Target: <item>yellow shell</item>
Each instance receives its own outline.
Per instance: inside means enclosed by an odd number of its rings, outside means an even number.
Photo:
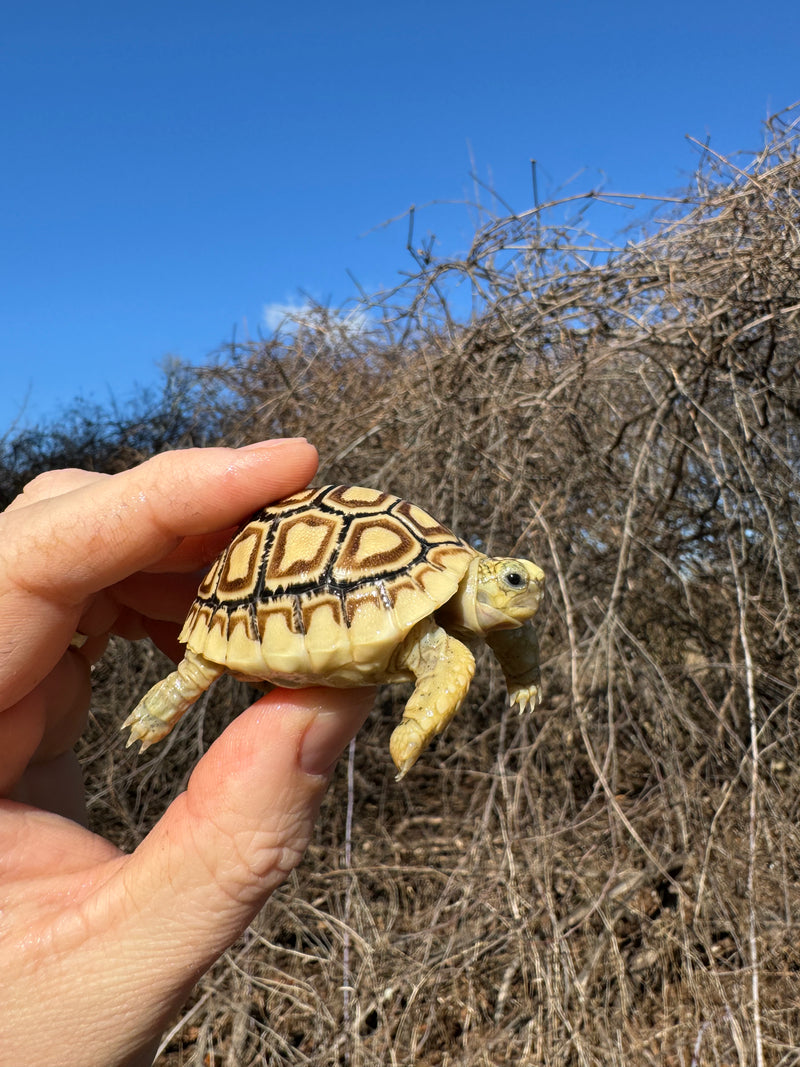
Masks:
[[[319,679],[327,685],[348,686],[390,680],[387,671],[391,655],[413,626],[450,600],[476,551],[420,508],[379,490],[349,486],[327,486],[305,490],[258,512],[217,560],[202,583],[179,638],[189,649],[241,678],[308,685]]]

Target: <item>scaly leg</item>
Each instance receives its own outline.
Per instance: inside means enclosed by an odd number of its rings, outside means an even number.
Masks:
[[[511,705],[518,704],[520,713],[526,710],[527,705],[532,711],[542,699],[542,692],[540,684],[539,651],[538,639],[532,624],[529,620],[523,625],[514,629],[492,631],[485,636],[500,665],[504,675]]]
[[[178,665],[176,670],[153,686],[140,701],[122,725],[122,729],[131,727],[127,747],[138,740],[142,741],[140,752],[168,735],[180,718],[199,697],[223,672],[223,668],[206,660],[203,656],[187,650],[184,658]]]
[[[402,779],[434,737],[445,729],[458,710],[466,695],[475,670],[474,657],[468,648],[430,619],[425,619],[413,628],[398,651],[394,666],[410,671],[416,679],[415,688],[406,706],[403,719],[393,732],[390,741],[390,753],[398,771],[397,780]]]

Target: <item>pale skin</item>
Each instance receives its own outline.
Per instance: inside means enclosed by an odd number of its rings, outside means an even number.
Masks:
[[[316,452],[303,441],[271,442],[241,450],[214,449],[173,452],[113,477],[77,470],[55,471],[34,480],[0,518],[0,798],[0,923],[0,1067],[123,1067],[150,1065],[161,1034],[199,976],[235,940],[303,855],[333,764],[369,712],[372,690],[276,690],[234,719],[198,763],[189,782],[142,844],[129,856],[84,827],[83,779],[72,749],[85,724],[90,696],[89,666],[102,654],[110,632],[133,638],[149,635],[176,659],[181,655],[176,636],[198,584],[198,575],[228,541],[235,526],[258,506],[304,487],[316,469]],[[79,649],[70,645],[76,630],[89,637]]]

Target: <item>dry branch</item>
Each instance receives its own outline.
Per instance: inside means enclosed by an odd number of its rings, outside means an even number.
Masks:
[[[160,1065],[219,1063],[364,1067],[511,1064],[585,1065],[798,1064],[800,1043],[800,770],[798,737],[800,382],[800,153],[796,110],[773,120],[764,151],[736,164],[705,151],[693,191],[662,208],[642,237],[611,249],[585,232],[597,192],[575,201],[566,224],[564,202],[482,224],[465,258],[439,261],[428,247],[415,275],[348,321],[324,307],[264,342],[229,345],[215,362],[181,380],[194,422],[179,439],[243,441],[271,434],[305,434],[321,447],[323,479],[371,483],[413,498],[488,551],[531,553],[550,573],[541,623],[546,700],[531,720],[510,715],[489,662],[483,663],[468,707],[402,786],[392,783],[384,743],[402,698],[388,690],[355,749],[351,841],[348,837],[345,767],[332,789],[307,860],[243,940],[206,978],[161,1052]],[[225,688],[158,761],[133,761],[120,746],[115,729],[134,694],[159,670],[146,650],[118,648],[97,678],[94,732],[86,747],[96,827],[131,846],[161,812],[171,790],[227,716],[236,686]],[[473,316],[459,322],[452,282],[468,284]]]

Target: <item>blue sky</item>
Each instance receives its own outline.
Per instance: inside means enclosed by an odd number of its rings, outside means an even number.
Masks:
[[[762,119],[800,98],[800,9],[795,2],[584,2],[360,2],[280,4],[242,0],[222,2],[30,2],[5,7],[0,34],[0,432],[54,416],[75,397],[124,400],[159,376],[159,363],[170,354],[196,362],[232,335],[258,337],[270,306],[302,303],[301,291],[337,305],[355,293],[348,269],[368,292],[392,284],[408,266],[405,222],[379,228],[413,204],[470,197],[470,164],[519,211],[531,206],[530,158],[538,159],[540,196],[544,199],[583,170],[571,188],[588,189],[602,180],[614,191],[668,193],[685,184],[698,157],[684,136],[707,137],[720,153],[759,147]],[[442,251],[459,251],[472,233],[469,211],[454,207],[421,213],[417,232],[436,231]]]

